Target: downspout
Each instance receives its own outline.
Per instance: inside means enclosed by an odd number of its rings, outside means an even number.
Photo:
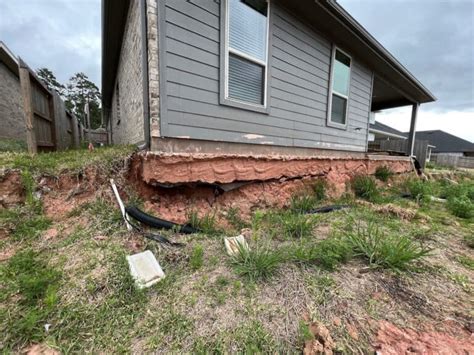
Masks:
[[[150,119],[149,114],[150,110],[149,101],[149,88],[148,65],[148,52],[147,19],[147,11],[146,0],[140,0],[141,33],[142,43],[142,66],[143,70],[142,73],[143,75],[142,80],[143,102],[144,126],[144,135],[145,140],[144,147],[139,147],[145,149],[149,149],[151,145],[150,124]]]

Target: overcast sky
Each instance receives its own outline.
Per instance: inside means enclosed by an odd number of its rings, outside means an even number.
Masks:
[[[339,0],[341,4],[390,51],[439,99],[436,103],[421,106],[417,129],[441,129],[474,142],[474,0]],[[45,66],[51,69],[63,84],[76,72],[83,71],[100,87],[100,0],[24,0],[20,1],[0,0],[0,37],[14,53],[22,57],[33,68]],[[385,112],[376,116],[382,122],[404,131],[409,129],[410,108],[405,108]]]

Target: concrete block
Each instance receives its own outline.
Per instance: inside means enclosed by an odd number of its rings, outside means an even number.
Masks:
[[[129,256],[127,256],[127,260],[129,264],[131,274],[134,279],[138,288],[143,288],[149,287],[158,282],[165,277],[165,275],[161,267],[156,259],[154,255],[151,251],[147,250],[147,251]]]
[[[239,246],[245,250],[249,250],[249,247],[243,235],[237,235],[239,236],[225,238],[224,241],[227,253],[230,256],[234,256],[239,254]]]

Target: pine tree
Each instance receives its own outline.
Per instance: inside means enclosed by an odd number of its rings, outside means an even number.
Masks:
[[[64,98],[65,92],[65,86],[58,82],[55,76],[51,70],[47,68],[43,67],[36,70],[37,75],[43,82],[49,90],[53,90],[57,92],[62,98]]]
[[[71,77],[66,87],[67,94],[66,95],[66,107],[73,112],[80,121],[86,124],[85,109],[86,103],[89,103],[90,118],[91,128],[98,128],[101,124],[101,94],[97,86],[91,81],[89,79],[85,73],[77,73],[72,77]]]

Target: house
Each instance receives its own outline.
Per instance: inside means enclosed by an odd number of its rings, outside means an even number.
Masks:
[[[374,120],[374,123],[370,123],[369,130],[369,141],[375,141],[395,139],[399,139],[406,140],[407,136],[406,134],[380,122]]]
[[[145,181],[152,183],[178,184],[187,182],[230,183],[237,181],[265,181],[274,179],[337,174],[333,179],[338,181],[358,172],[371,173],[375,164],[391,164],[395,170],[411,169],[409,159],[405,157],[373,157],[367,154],[370,112],[408,105],[412,106],[408,156],[412,153],[417,112],[420,104],[434,101],[435,97],[403,66],[335,1],[289,0],[161,0],[120,1],[102,0],[103,32],[102,67],[103,110],[113,144],[137,144],[149,151],[143,158]]]
[[[66,149],[79,146],[79,132],[82,126],[71,113],[66,110],[64,102],[58,94],[49,90],[21,58],[14,55],[9,49],[4,42],[0,41],[0,140],[14,141],[26,146],[28,140],[35,146],[35,150],[45,151]],[[31,130],[27,129],[26,111],[23,91],[26,86],[29,95],[28,105],[32,116],[31,125]],[[22,69],[27,75],[23,76],[24,87],[22,87]]]
[[[430,130],[426,131],[416,131],[416,139],[429,141],[431,145],[435,146],[430,153],[434,154],[440,154],[454,156],[470,156],[474,157],[474,143],[468,141],[448,133],[441,130]]]

